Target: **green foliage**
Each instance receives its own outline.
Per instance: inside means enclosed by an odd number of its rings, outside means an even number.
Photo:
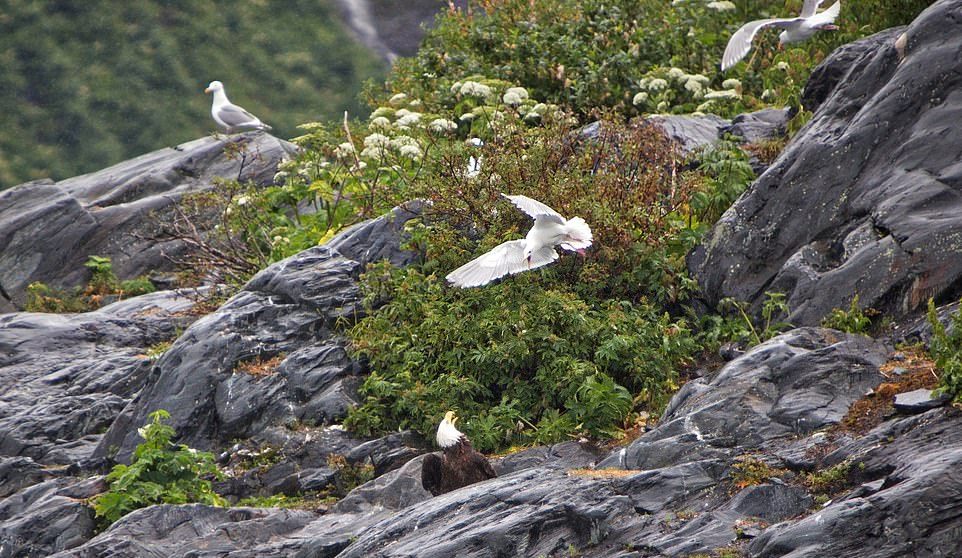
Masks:
[[[212,453],[195,451],[185,445],[175,445],[171,441],[175,434],[174,429],[163,422],[171,417],[165,410],[157,410],[149,415],[149,422],[137,432],[145,439],[135,450],[129,466],[121,464],[116,465],[107,476],[108,490],[92,499],[92,504],[98,519],[105,525],[109,525],[134,510],[151,505],[164,503],[177,504],[195,502],[226,507],[226,501],[214,492],[208,478],[221,478],[221,474],[216,465]]]
[[[844,461],[836,465],[819,471],[808,473],[804,476],[803,481],[814,494],[830,494],[839,491],[847,484],[850,472],[854,463],[850,461]]]
[[[822,320],[822,326],[855,334],[867,334],[872,326],[872,317],[878,314],[878,312],[870,308],[863,310],[858,307],[858,294],[853,297],[848,310],[835,308]]]
[[[944,393],[951,395],[956,403],[962,401],[962,311],[957,311],[951,314],[950,319],[951,323],[949,328],[945,327],[939,319],[933,300],[929,298],[928,305],[927,319],[932,329],[932,337],[929,343],[929,354],[941,372],[940,381],[940,390]]]
[[[752,345],[757,345],[774,337],[783,331],[792,327],[790,323],[778,321],[778,318],[789,314],[790,310],[785,299],[785,293],[765,292],[765,300],[762,304],[760,320],[756,321],[750,317],[744,304],[732,298],[725,298],[719,304],[719,310],[734,312],[736,317],[733,323],[731,320],[725,322],[723,327],[729,339],[740,339],[746,341]]]
[[[704,149],[698,158],[700,162],[698,171],[704,182],[704,187],[696,191],[691,198],[691,217],[693,221],[691,228],[703,231],[715,223],[727,209],[741,194],[755,178],[755,174],[749,162],[749,157],[733,139],[727,139],[713,146]]]
[[[327,460],[328,467],[337,471],[336,482],[334,486],[328,488],[331,494],[338,497],[344,497],[355,488],[373,479],[375,473],[373,464],[363,463],[350,463],[344,456],[336,454],[329,454]]]
[[[926,0],[889,3],[873,0],[870,6],[843,4],[837,32],[825,33],[781,51],[775,48],[777,33],[762,31],[756,39],[753,53],[728,73],[720,73],[718,65],[730,35],[746,21],[767,17],[785,17],[799,12],[802,0],[787,3],[771,0],[731,4],[731,10],[721,10],[722,3],[650,0],[558,0],[538,3],[527,0],[480,0],[472,3],[472,10],[445,13],[414,59],[399,61],[391,77],[389,89],[427,97],[435,89],[434,80],[452,83],[472,74],[494,76],[527,86],[536,97],[562,106],[585,118],[597,107],[609,107],[629,115],[639,112],[711,112],[725,116],[768,105],[797,107],[801,89],[814,65],[839,45],[894,25],[906,24],[930,3]]]
[[[736,488],[740,489],[769,482],[771,478],[780,476],[786,474],[785,470],[774,468],[769,465],[760,459],[750,456],[743,456],[733,463],[730,475],[733,484]]]
[[[638,402],[653,408],[662,405],[677,386],[677,369],[699,349],[685,321],[674,320],[648,303],[602,302],[591,306],[562,284],[545,285],[534,273],[481,289],[457,290],[444,286],[441,279],[412,267],[401,271],[381,263],[368,272],[365,284],[370,306],[386,298],[391,300],[351,330],[356,355],[368,359],[372,372],[360,389],[365,403],[351,412],[344,424],[363,435],[409,427],[429,436],[445,411],[453,408],[464,418],[463,427],[476,446],[483,450],[501,449],[515,443],[556,441],[576,431],[602,437],[621,425],[633,405],[630,393],[638,393]]]
[[[34,312],[71,313],[92,311],[109,302],[154,292],[156,287],[144,276],[120,282],[114,273],[110,258],[92,255],[84,265],[91,271],[91,276],[86,287],[73,289],[57,289],[40,282],[31,283],[27,288],[27,298],[24,310]]]
[[[141,0],[119,3],[96,0],[83,2],[18,2],[5,8],[0,23],[0,181],[0,190],[26,180],[51,176],[58,179],[86,172],[156,149],[197,138],[216,128],[209,115],[211,99],[202,90],[213,79],[224,81],[231,99],[271,124],[281,138],[293,134],[294,127],[303,121],[337,117],[346,109],[356,114],[361,108],[355,97],[366,79],[383,75],[384,65],[348,34],[332,1],[311,0],[243,2],[200,2]]]

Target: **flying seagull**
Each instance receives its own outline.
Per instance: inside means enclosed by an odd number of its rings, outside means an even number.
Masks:
[[[749,52],[752,40],[760,29],[771,25],[783,29],[779,35],[779,46],[790,43],[798,42],[806,40],[820,30],[835,30],[839,28],[833,23],[840,13],[840,0],[836,1],[832,6],[820,13],[816,14],[817,9],[823,0],[805,0],[800,16],[796,18],[777,18],[756,20],[743,25],[730,39],[723,56],[720,70],[725,71],[733,66]]]
[[[422,487],[436,496],[446,493],[471,484],[492,478],[497,476],[492,466],[483,455],[474,450],[468,438],[455,427],[457,419],[453,411],[448,411],[439,425],[436,437],[438,445],[443,449],[440,457],[435,453],[428,454],[422,464]]]
[[[592,232],[583,218],[577,217],[567,220],[547,205],[522,195],[502,195],[535,220],[534,224],[527,234],[526,238],[504,242],[490,251],[467,263],[447,275],[447,279],[452,285],[464,288],[484,285],[508,274],[515,274],[549,264],[560,258],[554,246],[582,254],[592,243]]]
[[[226,94],[223,84],[219,81],[212,81],[206,89],[205,93],[213,93],[213,100],[211,114],[216,123],[228,133],[249,130],[272,130],[271,126],[263,123],[255,116],[243,108],[230,102]]]

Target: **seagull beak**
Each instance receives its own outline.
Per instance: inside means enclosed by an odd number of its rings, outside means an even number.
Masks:
[[[583,249],[577,249],[576,251],[580,256],[585,257],[586,251],[586,250],[582,248]]]
[[[208,87],[209,88],[205,88],[204,92],[207,94],[210,94],[212,91],[212,89]]]
[[[822,25],[822,30],[834,31],[839,29],[840,28],[836,25],[832,24],[827,24],[823,26]]]

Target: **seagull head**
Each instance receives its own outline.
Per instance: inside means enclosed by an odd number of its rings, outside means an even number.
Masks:
[[[205,93],[209,94],[214,92],[223,90],[224,88],[223,84],[219,81],[216,80],[211,82],[205,90]]]

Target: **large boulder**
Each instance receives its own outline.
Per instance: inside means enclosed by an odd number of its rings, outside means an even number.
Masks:
[[[673,398],[664,413],[660,425],[603,461],[601,467],[615,466],[630,469],[652,469],[698,460],[723,458],[772,446],[774,441],[807,434],[841,421],[851,404],[885,379],[878,370],[885,361],[888,350],[884,344],[865,337],[825,329],[805,328],[786,333],[756,347],[711,375],[688,382]]]
[[[267,439],[287,436],[276,432],[328,425],[343,417],[354,400],[353,392],[363,368],[346,354],[346,341],[340,333],[343,321],[351,322],[363,314],[357,280],[367,263],[383,259],[402,264],[414,257],[400,248],[405,222],[420,214],[420,204],[415,202],[345,231],[323,246],[315,247],[272,265],[253,277],[244,288],[214,312],[193,323],[155,364],[146,386],[112,425],[101,442],[96,455],[126,461],[140,440],[137,431],[153,410],[163,409],[171,413],[169,424],[176,429],[182,442],[200,449],[213,450],[228,447],[234,439]]]
[[[787,293],[791,313],[788,320],[797,325],[815,325],[834,308],[845,308],[857,293],[862,307],[874,307],[896,317],[917,310],[930,297],[941,299],[957,297],[962,276],[962,222],[956,217],[962,210],[962,168],[958,163],[962,129],[956,124],[962,111],[962,58],[962,22],[956,16],[962,7],[960,0],[939,0],[922,13],[908,28],[891,29],[838,49],[815,70],[805,89],[803,103],[816,113],[765,174],[728,210],[688,262],[711,305],[728,296],[750,302],[759,310],[767,290]],[[902,60],[894,43],[904,32],[908,40]]]
[[[906,556],[958,556],[962,550],[962,498],[962,414],[956,409],[936,409],[921,415],[893,420],[881,425],[863,438],[848,443],[826,458],[828,463],[845,461],[852,464],[852,474],[864,483],[860,489],[807,517],[776,525],[762,533],[750,546],[751,555],[765,558],[787,556],[798,558],[837,556],[856,558],[892,558]]]
[[[152,239],[156,219],[163,217],[183,195],[210,189],[216,177],[235,178],[261,185],[272,184],[277,165],[283,157],[292,155],[295,149],[293,145],[263,133],[250,133],[227,137],[207,137],[147,154],[97,172],[56,182],[39,180],[0,192],[0,300],[9,312],[11,303],[21,308],[25,300],[25,289],[30,283],[38,281],[61,287],[81,285],[89,278],[83,264],[90,255],[110,256],[116,274],[123,279],[172,266],[164,254],[176,255],[187,249],[178,241],[162,242]],[[227,145],[239,145],[244,157],[233,155]]]
[[[171,340],[195,318],[190,312],[197,300],[186,292],[164,291],[114,303],[94,312],[72,315],[21,313],[0,315],[0,456],[25,457],[44,465],[68,464],[86,460],[114,419],[142,387],[152,368],[152,362],[145,353],[152,347]]]

